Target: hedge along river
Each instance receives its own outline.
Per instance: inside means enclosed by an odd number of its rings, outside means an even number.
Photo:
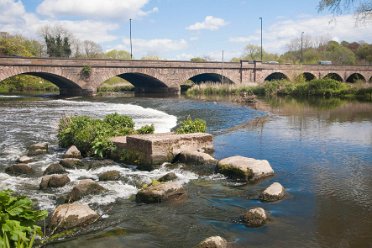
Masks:
[[[236,247],[369,247],[372,241],[372,130],[372,104],[335,100],[320,100],[300,101],[289,98],[274,99],[262,102],[253,108],[229,103],[178,98],[163,99],[149,98],[102,98],[63,100],[28,98],[2,98],[0,102],[1,117],[0,122],[0,153],[1,171],[23,153],[28,145],[36,141],[47,141],[51,144],[52,152],[31,165],[35,168],[44,168],[56,160],[63,151],[57,148],[56,126],[60,117],[65,114],[85,114],[99,117],[112,112],[126,113],[133,116],[138,125],[154,122],[159,130],[166,131],[173,127],[178,119],[182,119],[189,115],[205,119],[210,132],[215,136],[215,157],[219,159],[237,154],[250,157],[269,160],[276,173],[273,177],[256,184],[240,185],[230,182],[220,175],[214,175],[212,169],[184,168],[162,169],[151,172],[141,172],[118,165],[89,171],[77,170],[72,172],[72,181],[82,176],[94,177],[104,170],[119,169],[124,179],[112,185],[103,185],[111,190],[108,194],[83,200],[101,212],[108,227],[98,231],[82,235],[76,238],[51,245],[51,247],[102,247],[108,245],[112,247],[193,247],[206,237],[217,235],[224,237]],[[186,185],[188,198],[181,202],[146,205],[137,205],[130,196],[138,190],[135,181],[159,177],[169,171],[174,171]],[[56,192],[46,194],[38,190],[39,178],[26,179],[12,177],[0,172],[0,188],[13,188],[38,200],[41,207],[52,209],[56,203]],[[248,209],[257,206],[265,208],[270,213],[270,221],[262,228],[249,228],[240,222],[239,216]],[[274,181],[280,182],[288,191],[287,199],[274,203],[261,203],[258,199],[259,193]],[[70,190],[67,186],[62,191]]]

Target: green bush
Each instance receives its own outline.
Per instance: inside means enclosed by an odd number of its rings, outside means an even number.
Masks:
[[[59,141],[59,145],[66,148],[72,145],[74,145],[81,151],[83,155],[88,156],[94,155],[102,158],[107,157],[113,152],[115,148],[114,144],[110,140],[110,138],[116,136],[123,136],[138,133],[154,133],[154,125],[145,126],[136,131],[134,128],[134,122],[131,117],[114,113],[105,116],[103,120],[91,118],[92,117],[84,116],[64,117],[60,120],[57,135]]]
[[[32,202],[30,199],[24,196],[15,196],[12,191],[6,190],[0,192],[0,224],[1,228],[0,241],[0,247],[10,248],[11,247],[32,247],[36,235],[42,236],[41,226],[36,225],[36,222],[46,218],[48,213],[45,211],[34,210]]]
[[[140,134],[150,134],[154,133],[155,129],[154,125],[152,123],[151,125],[147,125],[143,126],[137,130],[137,133]]]
[[[311,81],[299,84],[295,90],[293,91],[293,95],[312,96],[328,96],[326,97],[335,96],[340,96],[348,94],[349,90],[350,90],[350,86],[345,83],[336,80],[330,79],[316,79]]]
[[[202,133],[206,132],[206,127],[207,129],[206,123],[204,120],[200,119],[191,120],[193,119],[189,116],[188,118],[180,123],[178,128],[174,131],[178,134],[194,133],[198,133],[198,132]]]

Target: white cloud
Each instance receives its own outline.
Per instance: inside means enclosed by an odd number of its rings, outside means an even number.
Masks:
[[[167,53],[173,51],[179,51],[187,48],[189,46],[188,45],[187,41],[183,39],[179,40],[165,39],[152,39],[148,40],[144,39],[132,39],[133,49],[134,50],[139,53],[143,55],[154,55]],[[128,49],[130,45],[130,41],[127,37],[123,41],[124,44],[126,49]]]
[[[131,18],[148,15],[148,14],[159,11],[157,7],[149,11],[145,11],[142,9],[150,0],[44,0],[37,8],[37,12],[44,15],[49,16],[74,16],[94,18],[126,19]]]
[[[367,20],[364,22],[357,23],[354,16],[348,15],[335,17],[331,16],[313,17],[308,17],[308,16],[297,19],[283,19],[278,21],[274,24],[263,30],[263,43],[264,49],[270,52],[278,52],[280,53],[285,51],[288,43],[292,40],[300,37],[302,32],[311,37],[320,39],[325,37],[334,40],[340,41],[344,40],[349,41],[358,41],[363,40],[367,42],[372,42],[372,20]],[[260,40],[260,31],[256,31],[255,34],[245,37],[233,37],[229,39],[230,42],[234,42],[259,44]]]
[[[79,39],[84,40],[92,40],[98,43],[112,41],[117,38],[115,36],[110,34],[110,32],[119,28],[119,25],[112,23],[88,20],[47,20],[38,18],[35,14],[26,12],[22,2],[14,0],[0,0],[0,13],[4,13],[0,17],[0,30],[6,32],[13,34],[21,34],[30,38],[38,38],[38,32],[40,28],[46,25],[59,25],[67,29]]]
[[[194,24],[187,27],[188,30],[196,31],[205,29],[206,30],[213,30],[211,31],[217,30],[222,27],[228,24],[226,22],[224,19],[218,18],[211,16],[206,16],[204,21],[202,22],[198,22]]]

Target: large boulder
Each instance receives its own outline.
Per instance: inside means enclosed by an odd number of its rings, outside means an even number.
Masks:
[[[34,144],[29,147],[27,155],[30,156],[34,156],[47,153],[48,151],[48,143],[46,142],[42,142],[44,143],[38,143]]]
[[[81,161],[80,159],[71,158],[68,158],[60,160],[60,162],[59,162],[63,167],[67,169],[71,169],[82,168],[84,165]]]
[[[25,164],[17,164],[10,166],[5,169],[5,172],[8,174],[17,176],[18,175],[30,175],[34,173],[34,171],[29,165]]]
[[[196,248],[227,248],[227,241],[223,238],[219,236],[213,236],[206,239],[197,245]]]
[[[223,159],[219,161],[217,167],[217,171],[233,179],[237,179],[245,181],[254,181],[266,177],[270,176],[274,174],[274,172],[272,168],[267,160],[258,160],[241,156],[234,156]]]
[[[158,179],[159,182],[166,182],[176,180],[178,178],[176,174],[174,172],[170,172],[166,174]]]
[[[52,188],[56,188],[65,186],[66,184],[70,182],[70,178],[65,174],[59,175],[60,174],[57,174],[53,175],[49,175],[43,176],[40,185],[40,189],[45,190],[43,189]]]
[[[69,194],[67,198],[69,202],[73,202],[79,200],[83,197],[89,195],[97,195],[106,191],[108,191],[107,190],[96,182],[90,179],[84,179],[86,180],[81,180],[78,185],[74,186],[72,190]]]
[[[189,164],[199,164],[203,165],[205,164],[212,165],[216,165],[218,161],[215,159],[210,155],[209,154],[193,150],[185,150],[183,151],[177,155],[176,160],[182,163]]]
[[[17,162],[22,164],[26,164],[32,162],[32,158],[31,158],[27,156],[21,156],[21,157],[17,159]]]
[[[81,153],[75,145],[72,145],[72,146],[68,148],[68,149],[63,156],[63,158],[75,158],[79,159],[82,158]]]
[[[279,183],[277,182],[275,182],[272,184],[267,188],[260,194],[260,199],[263,201],[272,202],[280,200],[283,198],[285,194],[285,190],[283,186]]]
[[[136,201],[138,202],[151,203],[158,203],[169,200],[174,199],[179,199],[184,196],[185,196],[186,193],[182,185],[183,184],[172,182],[165,182],[167,183],[163,183],[152,185],[139,191],[136,196]]]
[[[72,204],[64,204],[57,207],[54,211],[51,217],[50,226],[52,229],[56,229],[60,230],[83,226],[90,224],[98,219],[100,216],[87,205],[75,203]]]
[[[258,208],[260,207],[251,209],[244,214],[243,219],[244,223],[248,226],[253,227],[258,227],[264,225],[267,219],[267,215],[265,210],[262,208]]]
[[[43,174],[46,175],[59,174],[63,174],[67,173],[66,169],[60,164],[56,163],[49,165],[45,170]]]
[[[116,181],[120,179],[121,175],[119,171],[111,170],[112,171],[107,171],[100,174],[99,175],[99,181]]]

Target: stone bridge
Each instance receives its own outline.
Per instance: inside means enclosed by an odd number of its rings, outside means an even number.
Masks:
[[[198,62],[176,61],[112,60],[100,59],[88,59],[38,58],[8,57],[0,57],[0,82],[12,76],[23,74],[37,76],[52,82],[59,87],[61,95],[94,95],[101,84],[108,79],[118,76],[134,84],[136,92],[157,93],[166,93],[179,94],[181,85],[189,79],[197,83],[209,81],[238,84],[257,84],[276,79],[285,79],[294,80],[297,76],[302,75],[308,80],[319,78],[330,77],[340,81],[353,83],[358,80],[371,84],[372,78],[372,66],[345,66],[323,65],[303,65],[269,64],[258,62],[243,61],[239,62]],[[91,73],[87,76],[83,73],[83,67],[89,68]]]

